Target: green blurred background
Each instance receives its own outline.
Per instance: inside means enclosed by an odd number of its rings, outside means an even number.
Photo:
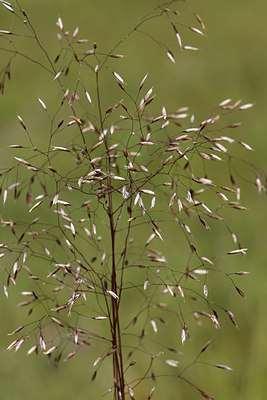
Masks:
[[[199,47],[199,52],[181,52],[175,44],[170,27],[161,23],[150,26],[158,38],[165,37],[174,53],[176,64],[172,64],[159,48],[141,35],[133,36],[117,51],[128,56],[119,63],[119,73],[127,78],[128,88],[135,87],[148,71],[150,86],[154,85],[157,96],[154,106],[155,113],[159,113],[163,104],[169,110],[174,110],[182,106],[189,106],[198,121],[208,117],[218,103],[228,97],[254,103],[256,107],[236,117],[243,122],[237,133],[238,137],[252,146],[257,152],[246,153],[255,164],[266,168],[267,82],[267,40],[266,27],[267,4],[264,0],[227,2],[206,0],[190,1],[190,7],[204,19],[207,30],[207,39],[186,30],[180,32],[186,44]],[[217,399],[264,400],[266,396],[267,354],[266,333],[267,327],[266,304],[266,208],[264,194],[258,195],[256,189],[249,185],[243,189],[243,203],[250,210],[235,217],[231,224],[242,244],[249,249],[245,262],[237,257],[232,260],[234,270],[249,270],[252,274],[237,281],[248,297],[246,302],[229,287],[218,290],[219,301],[236,314],[240,330],[236,330],[225,318],[219,332],[211,332],[209,338],[215,338],[205,360],[230,365],[233,369],[232,373],[203,366],[193,370],[191,376],[200,386]],[[100,398],[96,393],[101,393],[102,379],[107,379],[104,372],[94,383],[90,382],[93,360],[89,351],[56,369],[43,358],[27,357],[22,349],[17,353],[8,353],[4,351],[10,341],[6,334],[22,323],[25,316],[16,306],[19,297],[15,295],[8,300],[1,294],[0,363],[1,395],[6,399],[73,399]],[[89,38],[89,49],[93,42],[97,42],[99,51],[109,50],[144,14],[154,7],[156,2],[152,0],[103,0],[95,1],[77,0],[37,1],[25,0],[20,3],[27,11],[42,41],[54,59],[58,51],[56,20],[60,15],[65,26],[72,32],[76,26],[80,27],[79,38]],[[16,114],[22,115],[35,130],[39,129],[41,136],[40,119],[36,120],[35,111],[40,115],[36,97],[41,97],[46,103],[53,104],[54,90],[38,67],[17,58],[12,69],[12,79],[7,83],[5,95],[0,97],[0,125],[1,167],[12,164],[12,157],[7,151],[7,145],[21,141],[21,128],[16,121]],[[179,382],[170,381],[160,382],[159,391],[154,394],[154,399],[196,399],[201,396]],[[207,338],[200,326],[193,334],[199,338],[192,345],[193,350],[183,350],[191,355],[196,353]],[[198,27],[184,3],[176,7],[181,11],[181,22]],[[13,19],[9,12],[0,7],[0,29],[8,30]],[[29,53],[36,54],[30,43],[20,45]],[[106,91],[112,97],[112,88],[107,81]],[[111,100],[107,97],[106,101],[109,106]],[[223,235],[217,240],[225,240]]]

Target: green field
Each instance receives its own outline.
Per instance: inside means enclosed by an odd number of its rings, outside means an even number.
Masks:
[[[144,75],[148,73],[148,86],[157,94],[150,111],[160,115],[163,106],[170,111],[186,106],[199,122],[214,115],[214,111],[221,101],[228,98],[254,104],[253,108],[229,117],[229,123],[242,122],[241,127],[229,133],[248,144],[256,151],[251,152],[235,147],[237,154],[266,171],[267,79],[267,35],[265,31],[267,4],[264,0],[237,0],[233,2],[216,2],[209,0],[188,0],[191,10],[182,0],[177,6],[181,13],[181,24],[200,27],[192,16],[191,9],[199,14],[205,22],[207,38],[181,27],[181,38],[187,45],[199,47],[200,51],[181,51],[169,26],[160,20],[148,24],[148,33],[168,43],[177,63],[173,64],[155,42],[137,32],[116,51],[127,56],[120,60],[113,59],[110,64],[121,76],[126,77],[128,92],[135,91]],[[243,299],[226,280],[213,279],[210,294],[213,300],[234,313],[240,329],[236,329],[225,315],[220,319],[221,329],[217,330],[208,324],[192,327],[191,341],[182,346],[179,333],[168,323],[169,338],[159,337],[177,347],[189,363],[210,338],[213,342],[202,359],[208,363],[231,365],[234,371],[225,371],[202,364],[190,369],[188,377],[217,400],[231,399],[240,400],[264,400],[266,396],[267,353],[266,334],[267,327],[266,304],[266,255],[267,223],[265,193],[258,194],[257,187],[247,183],[244,178],[241,187],[242,203],[248,210],[228,214],[227,218],[243,246],[248,249],[247,256],[220,260],[220,268],[234,271],[247,270],[251,275],[238,277],[236,282],[246,295],[248,300]],[[1,292],[0,301],[0,380],[2,397],[8,400],[40,399],[99,399],[112,384],[112,377],[108,362],[100,369],[98,379],[92,382],[93,364],[101,350],[93,346],[57,368],[43,356],[28,355],[23,346],[17,353],[4,351],[13,339],[6,335],[27,321],[27,310],[15,306],[21,299],[20,292],[25,289],[26,280],[10,288],[8,300]],[[92,48],[95,41],[99,52],[107,52],[148,12],[157,4],[157,0],[103,0],[96,2],[91,0],[45,1],[21,0],[21,4],[28,14],[42,43],[54,60],[59,51],[56,22],[59,16],[71,33],[79,25],[79,38],[90,40],[82,45],[82,52]],[[17,114],[23,116],[39,146],[44,145],[48,124],[37,100],[39,96],[51,109],[55,109],[61,94],[48,74],[37,65],[18,55],[11,65],[11,79],[6,81],[4,95],[0,96],[0,169],[12,165],[17,153],[7,145],[28,141],[17,119]],[[136,390],[136,399],[144,400],[153,386],[158,386],[152,399],[189,400],[199,399],[201,395],[185,384],[172,378],[159,378],[156,383],[149,380],[140,391]],[[206,252],[234,246],[221,227],[214,236],[198,228],[195,233]],[[31,41],[19,36],[14,38],[17,49],[44,64],[45,58]],[[186,259],[182,248],[177,247],[174,229],[166,227],[166,235],[173,239],[168,241],[166,252],[172,261]],[[26,208],[18,202],[16,206],[11,201],[4,206],[1,199],[0,212],[4,219],[22,219]],[[23,30],[7,9],[0,4],[0,30],[16,30],[19,34]],[[104,75],[102,84],[105,107],[110,107],[118,96],[118,89],[114,87],[114,82]],[[0,40],[0,71],[5,67],[8,56],[1,48],[7,46],[1,35]],[[67,78],[74,88],[77,72],[74,67]],[[6,264],[0,258],[0,274],[2,284]],[[94,86],[89,77],[83,76],[95,98]],[[0,229],[0,243],[6,242],[6,232]],[[225,175],[217,168],[213,173],[225,180]],[[246,179],[251,180],[250,171],[243,170]],[[111,399],[111,394],[102,398]],[[226,183],[231,185],[227,176]],[[89,117],[85,112],[83,118]]]

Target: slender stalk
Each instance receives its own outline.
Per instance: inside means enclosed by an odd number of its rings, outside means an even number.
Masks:
[[[123,361],[122,346],[120,326],[119,315],[119,303],[116,298],[112,297],[111,327],[112,343],[114,352],[113,355],[113,368],[114,390],[114,396],[115,400],[125,400],[124,388],[125,387]],[[111,163],[109,155],[107,153],[108,171],[109,171],[108,184],[109,189],[108,194],[108,214],[110,230],[112,262],[111,285],[111,289],[114,294],[117,295],[117,281],[116,266],[115,245],[116,227],[115,229],[113,206],[113,200],[111,186]],[[97,70],[96,75],[96,82],[97,98],[99,118],[100,120],[101,132],[103,132],[103,120],[101,108],[99,77],[99,73]],[[106,138],[105,141],[106,150],[108,149],[107,140]]]

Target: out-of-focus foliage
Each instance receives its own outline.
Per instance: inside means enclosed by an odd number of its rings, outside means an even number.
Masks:
[[[181,52],[174,41],[170,45],[175,51],[176,65],[172,64],[160,49],[138,34],[123,45],[119,52],[129,56],[120,61],[120,73],[127,76],[129,90],[147,73],[157,95],[153,105],[155,112],[160,111],[163,105],[170,110],[187,105],[199,121],[207,116],[214,106],[227,97],[255,103],[255,107],[242,115],[242,126],[237,133],[238,137],[251,145],[257,151],[249,154],[253,163],[264,167],[267,140],[265,135],[267,92],[266,88],[267,36],[264,29],[267,4],[264,0],[230,2],[196,1],[191,0],[190,5],[203,19],[207,28],[207,39],[186,31],[183,36],[187,44],[199,47],[199,52]],[[204,366],[196,370],[197,376],[192,376],[197,383],[206,388],[217,399],[261,400],[265,398],[266,388],[266,339],[267,319],[265,309],[266,216],[264,219],[264,194],[258,196],[251,186],[245,187],[242,197],[245,204],[250,210],[232,220],[232,228],[239,236],[241,243],[250,249],[244,262],[233,258],[234,270],[251,270],[251,276],[242,278],[241,285],[248,298],[246,302],[226,286],[218,288],[219,301],[235,313],[240,329],[236,330],[225,317],[220,331],[213,333],[213,341],[206,360],[230,365],[234,370],[231,374]],[[8,300],[1,294],[1,331],[0,377],[2,398],[18,400],[22,398],[56,399],[69,398],[84,399],[98,392],[97,385],[101,386],[101,379],[93,383],[89,381],[94,360],[89,350],[69,363],[63,363],[57,370],[41,357],[37,359],[26,357],[23,351],[13,354],[4,351],[10,340],[5,336],[15,328],[21,320],[22,310],[14,308],[19,296],[13,294]],[[56,57],[59,48],[56,33],[55,23],[59,15],[72,32],[78,24],[80,28],[80,37],[89,39],[89,48],[96,41],[99,49],[108,50],[133,26],[139,18],[153,7],[155,0],[141,1],[122,0],[97,2],[82,0],[36,2],[31,0],[25,0],[22,4],[29,14],[45,46],[50,49],[51,57]],[[21,112],[37,130],[41,120],[36,121],[32,111],[37,96],[53,102],[47,83],[42,81],[38,67],[18,58],[11,69],[11,80],[7,82],[5,95],[0,98],[0,127],[1,167],[12,163],[12,155],[6,151],[8,145],[19,140],[21,133],[16,117]],[[179,394],[170,381],[162,382],[160,391],[154,397],[160,399],[166,396],[170,399],[191,399],[199,396],[179,383]],[[192,342],[192,349],[180,349],[186,354],[192,355],[203,345],[201,327]],[[2,7],[0,11],[0,29],[9,29],[13,17]],[[180,344],[179,332],[173,332],[170,326],[170,336]],[[35,49],[23,44],[25,50],[34,55]],[[186,4],[182,4],[184,15],[190,17]],[[158,25],[156,31],[161,32],[164,28]],[[103,380],[108,371],[102,369]],[[108,79],[106,93],[110,92]],[[179,258],[179,252],[171,256]]]

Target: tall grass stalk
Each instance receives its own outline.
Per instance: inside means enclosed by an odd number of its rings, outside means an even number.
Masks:
[[[125,55],[119,53],[121,46],[137,33],[149,38],[159,46],[158,63],[162,61],[162,55],[175,65],[176,52],[197,51],[196,47],[183,43],[183,31],[188,30],[199,36],[205,36],[205,26],[201,17],[192,10],[192,26],[181,23],[184,2],[173,0],[157,5],[148,13],[107,53],[99,51],[97,45],[79,37],[79,28],[70,33],[60,17],[56,24],[60,50],[55,58],[39,38],[38,31],[19,1],[1,1],[1,11],[11,15],[13,28],[0,30],[0,49],[3,59],[1,78],[1,93],[7,91],[13,63],[29,61],[42,71],[42,78],[58,87],[54,110],[39,96],[40,114],[33,118],[47,121],[45,128],[40,127],[41,136],[28,125],[27,118],[17,115],[18,120],[25,135],[18,144],[10,144],[9,151],[16,161],[15,165],[1,169],[2,212],[1,221],[4,239],[0,249],[1,267],[5,272],[3,289],[7,298],[20,277],[25,288],[21,294],[24,300],[17,305],[28,310],[29,320],[9,334],[16,337],[7,350],[27,347],[28,354],[41,353],[58,364],[62,358],[66,362],[92,344],[99,352],[94,364],[93,381],[102,365],[108,363],[112,376],[103,390],[112,393],[114,400],[134,398],[138,386],[142,384],[146,399],[152,398],[159,378],[173,377],[189,385],[205,399],[213,398],[186,376],[188,370],[197,364],[203,368],[201,358],[212,342],[207,339],[193,361],[181,361],[180,347],[190,341],[191,326],[209,321],[215,329],[219,329],[220,314],[225,313],[237,328],[237,323],[232,311],[217,303],[215,296],[209,297],[209,276],[219,274],[221,283],[228,279],[236,293],[245,298],[237,280],[248,272],[217,269],[219,257],[244,257],[247,250],[239,241],[226,217],[232,209],[238,213],[245,211],[240,199],[240,185],[245,179],[260,192],[265,190],[263,173],[250,164],[240,151],[253,151],[249,144],[236,140],[232,132],[240,126],[239,113],[251,108],[253,104],[227,99],[222,101],[205,120],[199,122],[187,107],[169,110],[162,106],[160,112],[153,111],[154,89],[148,73],[136,82],[135,91],[127,90],[127,78],[120,75],[120,65]],[[232,239],[233,245],[217,254],[207,246],[209,230],[219,237],[220,224]],[[153,22],[155,30],[161,21],[166,22],[177,42],[177,49],[172,49],[145,26]],[[39,48],[38,57],[19,50],[21,40],[29,40]],[[113,83],[115,102],[106,106],[108,96],[103,82],[106,77]],[[167,325],[176,333],[177,345],[167,338]],[[230,370],[228,366],[219,363],[211,365],[219,369]],[[205,238],[204,251],[198,239],[198,235]],[[158,372],[158,365],[162,365],[162,373]],[[24,98],[31,99],[31,91]],[[152,380],[149,389],[146,380]]]

